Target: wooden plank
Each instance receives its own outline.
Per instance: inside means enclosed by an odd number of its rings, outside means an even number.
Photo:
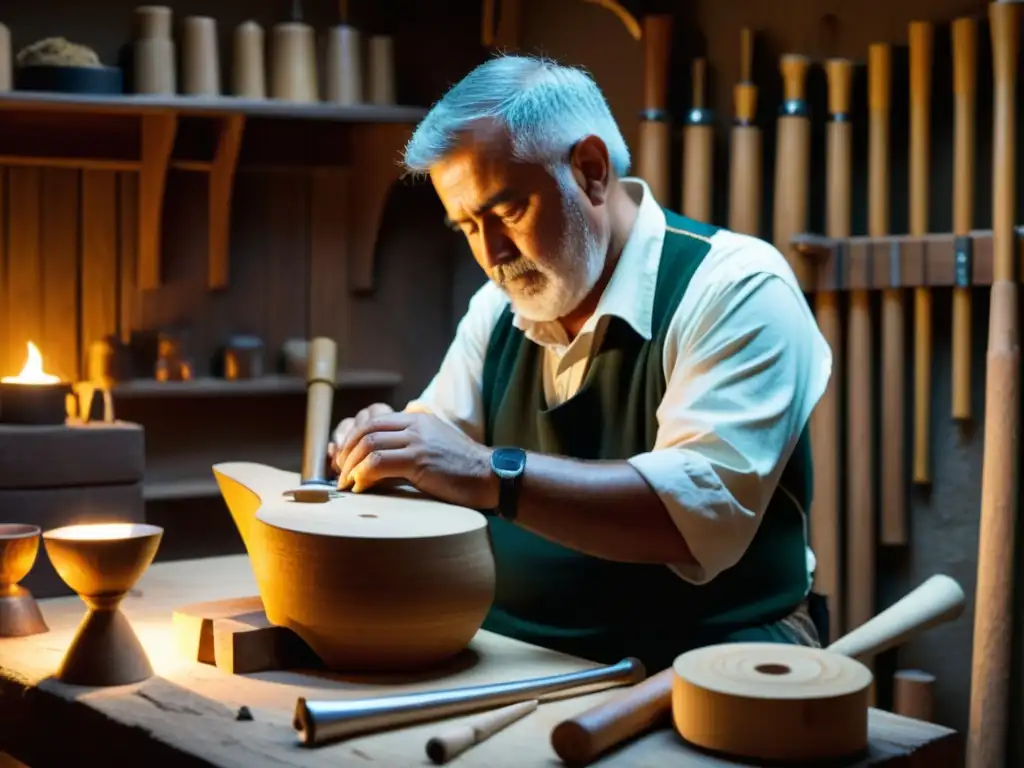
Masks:
[[[190,757],[215,766],[276,765],[315,768],[342,765],[425,765],[424,745],[439,724],[426,724],[356,738],[318,748],[299,749],[291,722],[297,697],[338,699],[447,688],[564,673],[593,666],[588,662],[482,631],[474,639],[467,654],[448,667],[426,675],[377,677],[286,672],[249,676],[230,675],[211,666],[186,660],[175,646],[172,619],[174,608],[191,603],[255,594],[255,582],[246,556],[160,563],[151,566],[122,606],[148,653],[157,676],[141,684],[87,692],[49,680],[84,611],[79,598],[60,598],[40,602],[51,633],[36,637],[4,640],[4,666],[0,674],[0,698],[0,738],[11,733],[11,753],[32,764],[31,754],[22,755],[19,748],[55,761],[70,755],[78,765],[103,756],[102,763],[114,765],[110,750],[131,750],[131,764],[155,764],[161,757],[178,759],[165,764],[188,765]],[[460,767],[519,768],[559,764],[550,746],[549,733],[556,723],[614,695],[612,690],[545,703],[534,713],[460,756]],[[949,729],[874,710],[870,712],[871,753],[853,766],[926,766],[937,768],[955,765],[956,733]],[[661,727],[603,758],[601,766],[728,768],[743,764],[708,756],[684,746],[670,728]],[[38,738],[40,721],[46,723],[45,733],[61,733],[61,739]],[[236,715],[244,704],[254,719],[240,721]]]
[[[43,281],[40,242],[40,213],[41,171],[34,168],[11,168],[8,172],[8,219],[7,287],[9,364],[15,374],[24,364],[27,352],[27,342],[31,341],[40,347],[47,368],[47,352],[42,346],[43,313]]]
[[[137,281],[138,215],[138,176],[133,173],[122,173],[119,178],[120,235],[119,242],[119,302],[118,331],[121,341],[127,344],[130,340],[132,331],[139,329],[142,319],[141,292]]]
[[[80,345],[84,371],[90,344],[117,332],[118,305],[118,277],[117,272],[119,231],[117,173],[106,171],[83,171],[82,176],[82,201],[81,322]]]
[[[338,343],[339,366],[350,359],[348,340],[350,298],[348,294],[349,229],[350,183],[351,177],[345,169],[316,169],[313,174],[310,208],[310,266],[308,303],[309,307],[309,336],[328,336]]]
[[[83,372],[80,367],[81,355],[78,329],[79,317],[79,196],[80,172],[66,169],[43,169],[42,174],[42,199],[46,202],[41,211],[41,233],[42,251],[45,255],[43,262],[43,333],[41,339],[49,371],[68,381],[79,381]]]

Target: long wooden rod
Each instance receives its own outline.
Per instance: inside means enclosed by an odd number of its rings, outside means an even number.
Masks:
[[[993,227],[994,271],[991,295],[986,381],[983,472],[973,646],[967,768],[985,768],[1007,765],[1006,753],[1012,649],[1015,517],[1017,512],[1020,399],[1020,359],[1014,221],[1016,206],[1016,107],[1020,27],[1020,6],[1012,2],[995,2],[988,7],[993,55],[994,104],[993,115]]]
[[[934,28],[930,22],[914,21],[909,26],[910,90],[910,180],[909,197],[910,219],[909,234],[918,236],[928,234],[928,222],[930,167],[930,117]],[[914,311],[915,333],[913,477],[915,484],[927,484],[931,482],[930,461],[930,419],[932,364],[932,305],[930,288],[920,287],[914,289]]]
[[[693,99],[683,131],[682,215],[695,220],[710,223],[712,219],[714,132],[712,113],[706,106],[707,59],[702,58],[694,59],[692,74]]]
[[[755,123],[757,107],[758,90],[752,79],[753,31],[746,28],[741,31],[741,56],[740,77],[734,88],[735,121],[732,129],[730,153],[729,228],[736,232],[758,236],[761,228],[762,182],[762,141],[761,128]]]
[[[956,235],[966,235],[972,230],[974,213],[974,194],[977,55],[977,24],[973,18],[959,18],[952,23],[955,116],[954,141],[953,226]],[[952,307],[952,419],[965,421],[971,419],[971,289],[969,285],[959,285],[953,288]],[[971,277],[967,273],[964,278],[969,282]]]
[[[773,237],[776,247],[788,260],[801,286],[808,291],[811,273],[805,259],[792,244],[793,236],[808,231],[808,217],[810,161],[810,123],[806,95],[806,82],[809,60],[805,55],[787,54],[781,57],[780,66],[784,89],[784,98],[777,121],[776,156],[774,187]]]
[[[643,29],[644,62],[643,85],[643,111],[639,127],[638,175],[648,184],[654,197],[661,206],[667,207],[671,204],[670,173],[671,144],[670,121],[667,106],[668,72],[673,24],[673,16],[666,14],[645,16],[642,21]]]

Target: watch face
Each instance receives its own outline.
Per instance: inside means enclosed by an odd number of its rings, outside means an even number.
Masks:
[[[503,472],[519,472],[523,468],[524,462],[524,454],[520,449],[508,448],[499,448],[492,453],[492,463],[495,470]]]

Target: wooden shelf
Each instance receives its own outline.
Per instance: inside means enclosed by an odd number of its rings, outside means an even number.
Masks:
[[[813,276],[809,290],[815,292],[923,287],[982,286],[991,285],[993,273],[992,230],[977,230],[961,237],[948,233],[933,233],[922,236],[896,235],[881,237],[858,236],[841,239],[833,239],[812,234],[799,234],[791,240],[793,247],[811,261]],[[1016,228],[1019,255],[1024,255],[1024,225]]]
[[[412,106],[367,104],[344,106],[324,102],[308,103],[297,103],[271,99],[255,100],[230,96],[208,97],[127,94],[121,95],[89,95],[16,91],[0,93],[0,109],[11,109],[23,111],[48,111],[100,113],[116,113],[130,115],[175,112],[180,115],[219,117],[232,115],[291,120],[320,120],[344,123],[399,123],[418,122],[426,113],[427,109]]]
[[[237,381],[214,378],[199,378],[187,381],[177,381],[161,382],[154,379],[138,379],[119,383],[112,389],[116,400],[131,399],[217,397],[234,397],[280,395],[301,395],[306,393],[306,379],[297,376],[269,375],[257,378]],[[395,372],[370,370],[341,371],[337,378],[337,388],[343,390],[389,388],[397,386],[401,381],[401,375]]]
[[[161,226],[167,174],[171,168],[208,174],[208,289],[219,290],[228,287],[231,207],[236,170],[245,157],[242,140],[255,132],[254,149],[248,159],[259,165],[290,164],[306,167],[313,163],[351,167],[361,175],[386,175],[386,179],[358,180],[366,201],[359,203],[364,227],[376,227],[388,190],[400,172],[393,155],[401,147],[367,141],[358,128],[389,125],[401,127],[406,136],[427,111],[423,108],[397,105],[338,105],[324,102],[310,103],[245,99],[231,96],[211,97],[134,95],[88,95],[15,91],[0,94],[0,164],[138,172],[137,280],[139,290],[151,290],[161,286]],[[358,236],[365,253],[355,256],[353,290],[372,290],[373,237]],[[386,152],[386,157],[366,157]]]

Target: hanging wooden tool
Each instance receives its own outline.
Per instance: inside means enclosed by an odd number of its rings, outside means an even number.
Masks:
[[[954,136],[953,229],[957,238],[956,284],[952,296],[952,419],[965,421],[971,419],[971,280],[971,241],[968,236],[973,226],[974,202],[975,140],[977,59],[977,25],[973,18],[959,18],[952,23],[955,117]]]
[[[882,339],[881,388],[882,401],[880,423],[884,425],[885,439],[880,441],[881,542],[888,545],[900,545],[906,542],[905,406],[905,319],[900,252],[895,245],[887,255],[890,261],[889,286],[882,291],[881,306]],[[876,73],[870,97],[872,110],[869,173],[876,180],[874,184],[869,183],[869,235],[878,236],[889,235],[890,221],[890,117],[892,62],[891,49],[888,44],[875,44],[870,47],[869,69]]]
[[[933,41],[934,33],[933,26],[930,22],[916,21],[909,24],[910,102],[909,235],[919,237],[928,234],[928,224],[930,161],[930,121]],[[913,481],[917,484],[931,483],[930,460],[930,424],[932,349],[932,311],[931,288],[919,285],[914,289],[914,313],[915,331]],[[922,271],[927,272],[926,261]]]
[[[820,286],[815,293],[816,318],[822,333],[828,342],[833,354],[833,373],[812,415],[812,445],[817,453],[814,466],[814,508],[810,523],[813,546],[822,576],[829,574],[828,578],[820,579],[816,573],[816,590],[829,597],[833,638],[839,636],[843,620],[838,604],[841,590],[839,533],[841,516],[839,472],[840,440],[840,383],[842,379],[842,333],[838,291],[845,276],[845,249],[838,245],[832,249],[832,259],[822,267],[831,271],[836,279],[828,290]],[[850,109],[853,64],[846,59],[830,59],[825,64],[828,83],[828,112],[826,172],[827,186],[826,235],[836,240],[850,237],[851,154],[852,144]],[[847,585],[854,596],[864,577],[858,570],[856,578]],[[856,541],[860,529],[850,541]],[[848,625],[854,627],[863,621]]]
[[[734,87],[734,99],[735,121],[731,132],[730,163],[729,213],[728,227],[735,232],[758,236],[761,228],[762,180],[762,139],[761,130],[756,121],[758,90],[752,79],[753,31],[745,27],[741,32],[740,59],[740,78]]]
[[[706,106],[706,79],[707,59],[698,58],[693,62],[692,77],[692,104],[683,130],[682,209],[683,215],[694,220],[708,223],[712,222],[714,129],[713,114]]]
[[[803,256],[792,245],[792,236],[807,232],[808,222],[810,159],[810,123],[805,91],[809,60],[806,56],[795,54],[782,55],[780,66],[784,89],[784,99],[778,119],[774,191],[774,217],[773,234],[776,247],[788,260],[801,286],[809,288],[810,272]],[[821,498],[815,488],[815,499]],[[815,457],[815,467],[820,465]]]
[[[638,174],[649,186],[654,197],[661,206],[668,207],[671,202],[670,180],[671,144],[670,121],[667,107],[668,70],[673,26],[671,14],[655,14],[642,17],[644,57],[643,108],[639,129],[639,147],[637,163]]]
[[[1018,494],[1020,395],[1020,362],[1017,273],[1015,262],[1015,215],[1017,208],[1016,172],[1017,87],[1021,15],[1019,3],[997,2],[988,5],[993,55],[994,102],[993,123],[993,266],[986,378],[984,448],[969,725],[966,768],[985,768],[1007,765],[1006,747],[1010,699],[1014,604],[1014,549]]]

